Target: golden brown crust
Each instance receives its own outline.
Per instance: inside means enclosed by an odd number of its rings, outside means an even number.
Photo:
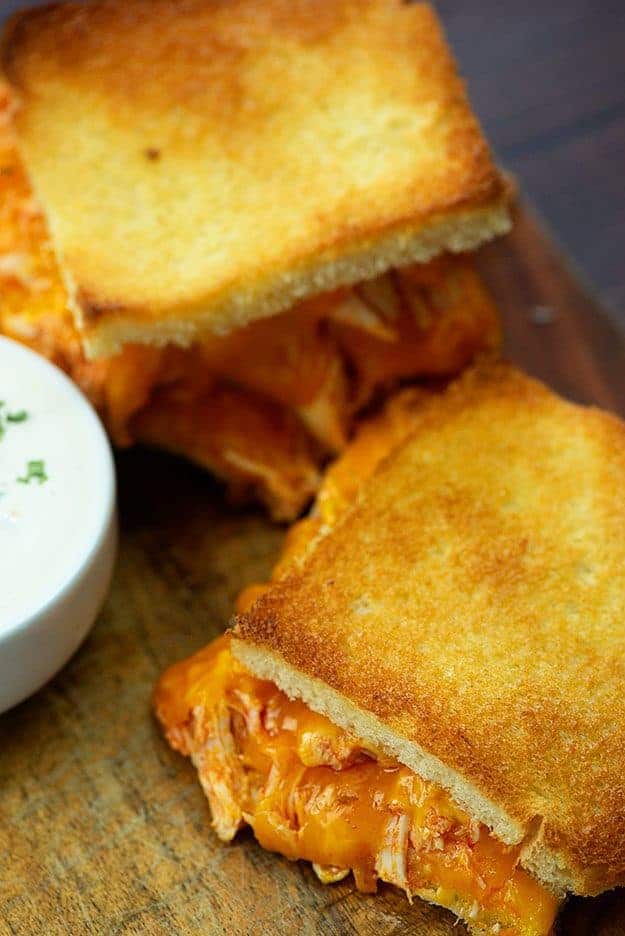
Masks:
[[[298,674],[322,696],[324,685],[387,730],[424,751],[466,785],[465,805],[474,796],[477,813],[496,803],[514,835],[526,836],[525,866],[554,885],[592,894],[625,881],[625,788],[624,784],[625,714],[621,703],[625,681],[625,427],[615,416],[570,404],[503,363],[475,369],[419,410],[413,437],[384,462],[331,533],[320,539],[304,565],[275,585],[238,621],[237,632],[260,658],[264,653],[295,692]]]
[[[202,330],[224,331],[290,306],[298,298],[373,276],[392,265],[425,260],[445,249],[466,250],[508,228],[505,187],[474,117],[437,20],[429,5],[387,0],[243,0],[96,0],[88,4],[62,3],[16,16],[4,39],[1,63],[22,103],[15,119],[28,168],[46,209],[88,347],[96,355],[111,353],[127,341],[188,344]]]
[[[224,478],[236,499],[256,493],[276,519],[291,521],[300,514],[317,487],[320,466],[330,448],[343,448],[357,412],[377,394],[405,378],[448,376],[461,370],[480,351],[498,347],[500,330],[496,311],[468,257],[446,255],[426,264],[405,268],[356,287],[316,297],[280,315],[257,321],[226,336],[207,335],[190,349],[134,345],[112,358],[86,361],[42,212],[34,196],[16,147],[10,90],[0,81],[0,332],[27,344],[56,363],[75,380],[98,409],[115,444],[128,445],[135,441],[157,445],[185,455]]]

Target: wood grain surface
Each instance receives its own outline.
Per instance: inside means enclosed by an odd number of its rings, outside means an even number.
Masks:
[[[220,844],[210,829],[208,809],[189,762],[168,750],[150,714],[150,693],[157,676],[171,662],[194,651],[225,627],[235,594],[243,585],[266,576],[284,535],[254,511],[231,511],[222,502],[221,489],[206,475],[175,459],[139,451],[125,454],[118,459],[122,526],[121,551],[111,594],[90,638],[58,677],[32,699],[0,718],[0,935],[47,936],[74,934],[333,934],[459,936],[464,930],[449,914],[406,899],[391,888],[382,886],[376,896],[357,894],[351,880],[328,888],[319,884],[309,867],[263,852],[246,833],[229,846]],[[569,396],[625,413],[625,348],[623,340],[578,282],[534,220],[522,213],[513,235],[484,251],[479,261],[505,316],[510,356]],[[616,892],[595,900],[571,900],[558,927],[562,936],[608,936],[625,933],[625,896]]]
[[[511,0],[434,0],[469,86],[470,97],[501,163],[518,176],[524,189],[551,224],[564,245],[609,304],[615,318],[625,327],[625,266],[622,259],[625,240],[625,187],[622,182],[625,148],[625,7],[623,0]]]

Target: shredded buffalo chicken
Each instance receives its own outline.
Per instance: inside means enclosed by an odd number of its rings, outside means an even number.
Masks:
[[[192,759],[211,808],[214,829],[222,840],[230,841],[244,824],[250,824],[261,846],[290,858],[311,861],[320,880],[331,884],[352,873],[358,890],[375,891],[378,880],[401,887],[411,899],[415,894],[452,909],[483,932],[545,936],[552,927],[559,901],[519,866],[519,846],[507,846],[495,839],[486,827],[474,821],[438,785],[421,779],[406,767],[353,738],[299,701],[289,699],[273,683],[257,679],[234,660],[225,635],[191,658],[170,668],[162,677],[155,694],[155,708],[171,746]]]

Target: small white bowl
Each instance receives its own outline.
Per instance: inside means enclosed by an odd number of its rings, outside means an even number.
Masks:
[[[23,346],[0,337],[0,564],[0,713],[34,693],[64,665],[87,635],[106,596],[113,568],[117,542],[114,465],[108,440],[98,417],[77,387],[57,368]]]

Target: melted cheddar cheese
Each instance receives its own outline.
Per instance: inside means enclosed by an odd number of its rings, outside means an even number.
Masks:
[[[311,299],[282,314],[250,324],[227,335],[207,335],[189,349],[129,345],[115,357],[91,362],[85,357],[43,214],[35,199],[14,142],[9,92],[0,82],[0,332],[25,343],[63,368],[79,385],[100,412],[115,444],[125,446],[140,441],[185,455],[223,478],[235,493],[263,499],[276,519],[293,520],[317,490],[321,466],[328,456],[344,450],[360,411],[374,396],[406,378],[452,376],[469,363],[477,352],[497,347],[500,335],[496,312],[467,257],[446,257]]]
[[[222,637],[191,658],[166,671],[155,692],[155,709],[172,746],[193,759],[210,804],[216,833],[224,840],[231,840],[242,825],[248,823],[262,846],[294,860],[303,859],[312,862],[322,882],[336,882],[351,872],[360,891],[375,891],[378,880],[387,882],[453,910],[483,932],[545,936],[551,929],[559,902],[519,866],[520,846],[507,846],[495,839],[486,827],[472,820],[439,785],[423,780],[402,764],[370,749],[297,700],[291,700],[270,682],[259,680],[244,669],[231,655],[228,637]]]

